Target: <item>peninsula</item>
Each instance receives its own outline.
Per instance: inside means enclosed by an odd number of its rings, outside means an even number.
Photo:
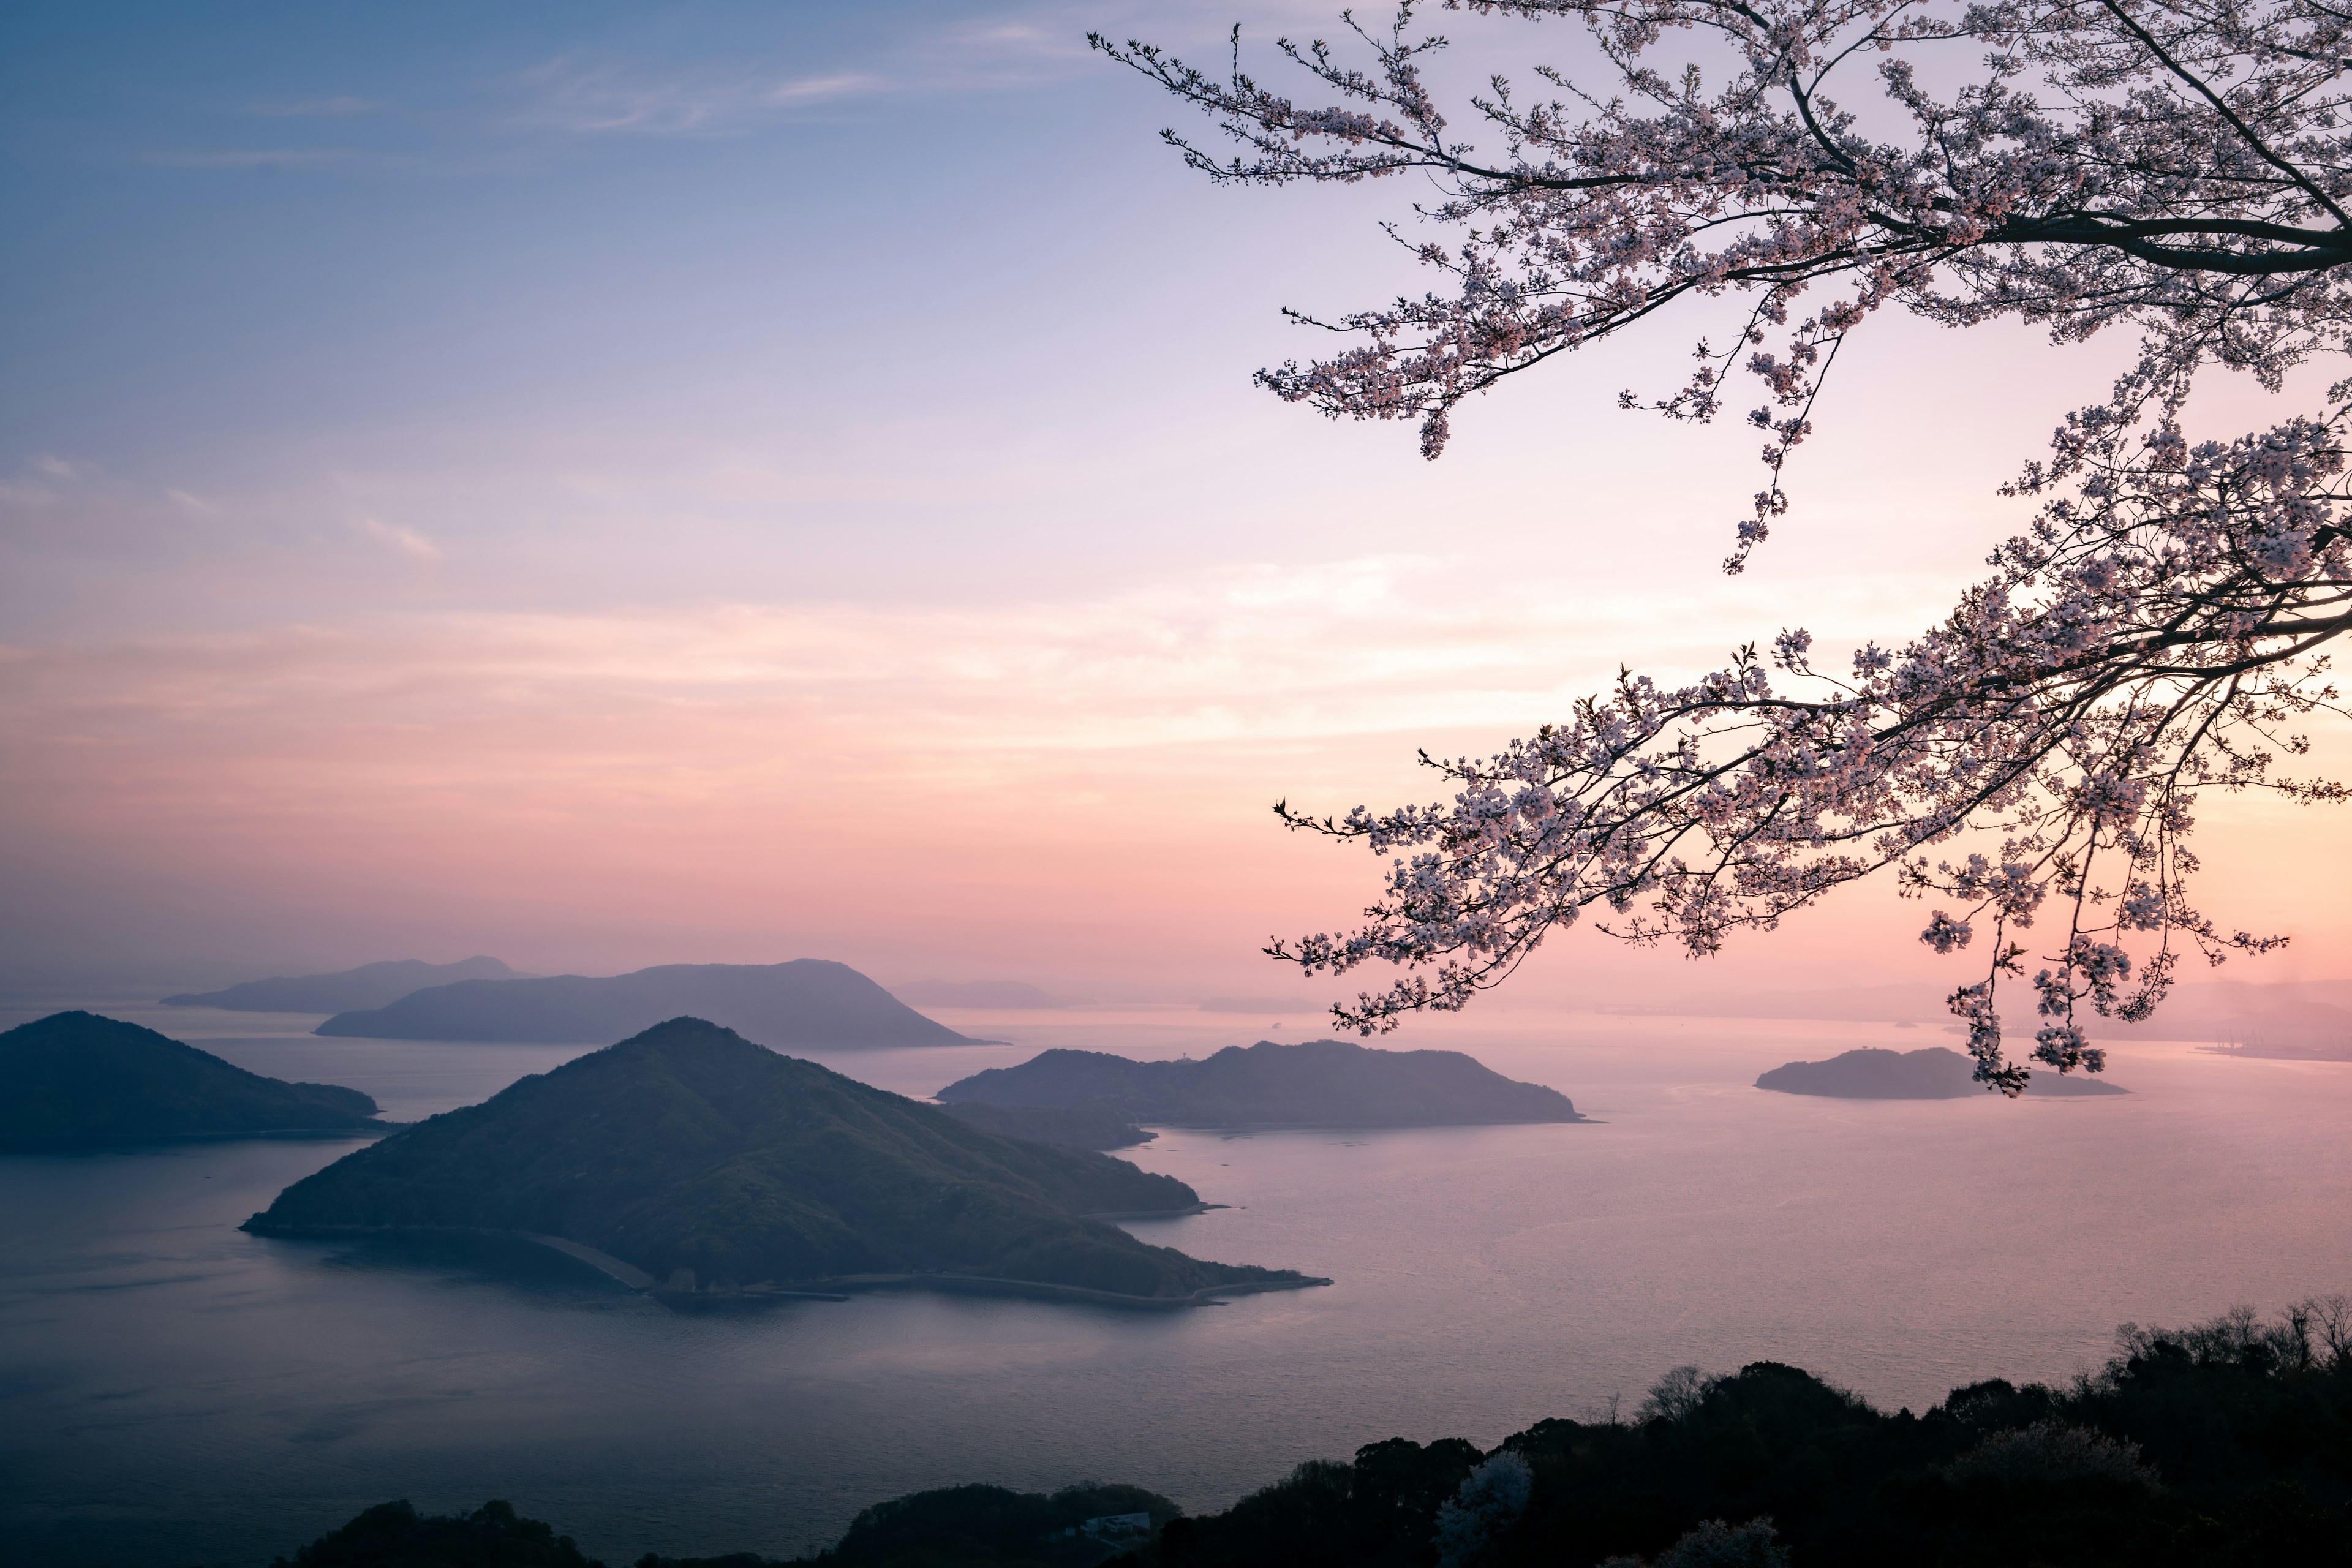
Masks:
[[[300,1133],[363,1133],[385,1131],[371,1096],[339,1086],[288,1082],[248,1072],[208,1053],[143,1027],[81,1010],[58,1014],[0,1033],[0,1152],[19,1152],[138,1142]]]
[[[462,981],[415,991],[385,1006],[341,1013],[317,1026],[319,1036],[495,1042],[583,1043],[618,1039],[681,1015],[709,1019],[765,1045],[839,1048],[968,1044],[971,1041],[909,1007],[865,975],[839,962],[803,959],[770,965],[688,964],[656,966],[616,976]]]
[[[1202,1060],[1142,1061],[1105,1053],[1055,1048],[1016,1067],[986,1070],[950,1084],[937,1097],[940,1101],[1008,1107],[1097,1108],[1134,1122],[1206,1127],[1390,1127],[1583,1121],[1569,1098],[1547,1087],[1507,1079],[1463,1053],[1435,1050],[1386,1051],[1328,1039],[1293,1045],[1262,1041],[1249,1047],[1229,1047]]]
[[[208,993],[178,994],[161,998],[161,1005],[258,1012],[325,1013],[382,1007],[420,988],[467,980],[516,978],[515,972],[495,957],[478,956],[450,963],[434,964],[413,959],[375,963],[332,973],[259,979]]]
[[[1788,1093],[1864,1100],[1937,1100],[1987,1094],[1987,1087],[1974,1079],[1975,1062],[1969,1056],[1940,1046],[1902,1053],[1882,1048],[1859,1048],[1820,1062],[1791,1062],[1759,1076],[1756,1087]],[[2124,1094],[2129,1091],[2103,1079],[2053,1072],[2034,1072],[2025,1092],[2033,1097],[2084,1097]]]
[[[679,1289],[933,1286],[1172,1305],[1218,1291],[1321,1284],[1293,1272],[1212,1263],[1145,1243],[1090,1214],[1184,1213],[1200,1205],[1192,1187],[1100,1153],[1005,1137],[804,1061],[775,1054],[710,1021],[681,1017],[513,1085],[484,1103],[431,1118],[293,1184],[244,1228],[267,1237],[468,1230],[520,1233],[591,1248]]]

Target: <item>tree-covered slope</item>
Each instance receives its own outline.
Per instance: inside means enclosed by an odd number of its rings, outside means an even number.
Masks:
[[[1223,1049],[1202,1060],[1144,1061],[1102,1053],[1056,1048],[1016,1067],[986,1070],[947,1086],[938,1099],[1006,1106],[1101,1106],[1138,1122],[1202,1126],[1400,1126],[1582,1121],[1567,1097],[1549,1088],[1507,1079],[1463,1053],[1433,1050],[1385,1051],[1331,1039],[1292,1045],[1265,1042]]]
[[[263,1012],[331,1013],[383,1006],[422,988],[475,979],[510,979],[515,972],[495,957],[478,956],[450,963],[434,964],[416,960],[383,961],[331,973],[260,979],[203,994],[183,994],[163,998],[162,1005]]]
[[[316,1034],[383,1038],[523,1042],[586,1042],[624,1037],[680,1015],[707,1018],[766,1045],[814,1047],[881,1047],[968,1044],[968,1039],[910,1008],[864,974],[838,962],[805,959],[769,965],[685,964],[656,966],[617,976],[465,981],[415,991],[383,1007],[342,1013],[321,1023]]]
[[[56,1015],[0,1033],[0,1150],[19,1151],[190,1136],[380,1130],[374,1100],[360,1091],[336,1086],[287,1082],[247,1071],[208,1053],[141,1026],[79,1010]]]
[[[523,1079],[486,1102],[433,1118],[290,1186],[247,1227],[265,1234],[322,1226],[451,1226],[526,1231],[562,1237],[609,1252],[660,1278],[688,1268],[704,1283],[805,1280],[857,1273],[945,1272],[1038,1281],[1161,1298],[1277,1274],[1196,1260],[1082,1215],[1185,1208],[1198,1201],[1191,1187],[1099,1153],[1003,1137],[804,1061],[780,1056],[703,1019],[677,1018],[544,1074]]]
[[[1861,1047],[1819,1062],[1791,1062],[1759,1076],[1756,1087],[1788,1093],[1853,1099],[1944,1099],[1985,1095],[1989,1088],[1974,1079],[1974,1059],[1948,1047],[1935,1047],[1902,1053],[1882,1048]],[[2025,1093],[2043,1097],[2113,1096],[2129,1091],[2103,1079],[2039,1071],[2030,1079]]]

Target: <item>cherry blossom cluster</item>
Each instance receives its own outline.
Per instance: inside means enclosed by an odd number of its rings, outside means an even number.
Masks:
[[[2032,984],[2041,1022],[2032,1058],[2062,1071],[2103,1065],[2078,1013],[2143,1019],[2164,995],[2182,955],[2268,950],[2280,939],[2219,929],[2189,901],[2194,800],[2201,789],[2265,789],[2309,803],[2346,799],[2343,785],[2278,771],[2308,748],[2296,721],[2338,704],[2320,647],[2352,624],[2352,556],[2345,521],[2347,405],[2340,391],[2329,413],[2221,443],[2189,444],[2168,410],[2137,420],[2115,405],[2078,412],[2014,488],[2042,500],[2032,529],[2004,543],[1948,618],[1897,650],[1865,645],[1841,675],[1815,668],[1809,633],[1787,629],[1763,658],[1751,647],[1695,685],[1667,690],[1637,675],[1488,760],[1427,761],[1455,787],[1448,801],[1331,819],[1276,808],[1292,826],[1357,841],[1390,859],[1383,894],[1357,931],[1273,942],[1267,951],[1312,973],[1342,973],[1374,959],[1405,966],[1402,979],[1337,1010],[1344,1022],[1372,1034],[1418,1009],[1457,1010],[1590,909],[1612,935],[1710,953],[1737,928],[1766,929],[1843,884],[1885,869],[1933,908],[1921,939],[1941,953],[1983,944],[1985,977],[1953,995],[1984,1082],[2015,1094],[2030,1072],[2004,1057],[1996,984],[2024,971],[2018,934],[2046,920],[2063,931]]]
[[[2189,958],[2273,948],[2281,939],[2216,927],[2188,898],[2200,792],[2265,789],[2309,803],[2347,799],[2343,785],[2282,771],[2308,749],[2298,722],[2337,703],[2322,648],[2352,625],[2346,523],[2347,382],[2316,413],[2229,441],[2191,443],[2181,413],[2201,369],[2244,369],[2273,390],[2298,363],[2349,348],[2352,15],[2319,0],[1452,0],[1449,10],[1580,24],[1606,85],[1538,66],[1532,94],[1496,76],[1450,118],[1430,79],[1443,37],[1415,35],[1413,6],[1344,45],[1277,43],[1322,102],[1293,100],[1233,65],[1213,77],[1143,43],[1095,45],[1210,116],[1239,151],[1223,158],[1171,132],[1188,163],[1219,182],[1280,184],[1422,174],[1444,194],[1414,212],[1435,238],[1398,237],[1441,281],[1423,296],[1311,324],[1347,340],[1330,357],[1260,373],[1273,391],[1339,416],[1417,419],[1432,458],[1467,395],[1691,300],[1739,296],[1745,316],[1727,348],[1702,342],[1687,382],[1647,405],[1678,419],[1714,419],[1741,369],[1760,380],[1768,473],[1725,565],[1737,572],[1789,503],[1780,481],[1844,336],[1889,303],[1954,327],[2019,318],[2071,342],[2114,325],[2137,332],[2142,353],[2106,403],[2074,413],[2009,490],[2040,509],[1944,621],[1898,649],[1865,645],[1841,674],[1818,669],[1802,629],[1675,689],[1634,676],[1488,760],[1426,761],[1454,786],[1450,800],[1334,819],[1276,808],[1291,826],[1360,842],[1390,860],[1382,894],[1355,931],[1273,942],[1267,952],[1318,974],[1390,962],[1402,977],[1334,1011],[1369,1034],[1420,1009],[1456,1010],[1589,910],[1603,931],[1706,953],[1876,871],[1929,906],[1924,942],[1985,955],[1984,977],[1951,996],[1987,1085],[2017,1094],[2031,1070],[2004,1054],[1997,987],[2027,979],[2039,1021],[2031,1058],[2063,1071],[2102,1067],[2083,1014],[2145,1018]],[[2022,932],[2057,927],[2029,978]]]
[[[1213,76],[1143,42],[1093,44],[1210,115],[1239,151],[1222,157],[1173,131],[1165,133],[1193,168],[1225,183],[1353,182],[1414,173],[1437,182],[1442,197],[1414,210],[1433,238],[1391,230],[1440,280],[1430,291],[1371,310],[1298,320],[1351,340],[1328,357],[1260,372],[1265,385],[1335,416],[1416,419],[1429,457],[1444,448],[1454,409],[1469,395],[1696,296],[1748,295],[1745,321],[1727,345],[1701,342],[1688,383],[1648,405],[1677,418],[1713,418],[1740,368],[1760,378],[1769,399],[1751,412],[1770,479],[1740,523],[1727,569],[1737,571],[1788,505],[1780,478],[1843,335],[1889,302],[1957,326],[2014,315],[2072,342],[2119,322],[2147,334],[2153,365],[2179,381],[2207,363],[2244,367],[2271,384],[2305,356],[2344,346],[2352,184],[2344,142],[2352,14],[2315,0],[1453,0],[1448,9],[1582,24],[1610,79],[1599,87],[1539,65],[1530,92],[1498,76],[1450,116],[1428,80],[1444,37],[1416,35],[1410,3],[1383,32],[1349,24],[1346,44],[1277,42],[1323,101],[1297,100],[1242,70],[1238,28],[1231,69]]]

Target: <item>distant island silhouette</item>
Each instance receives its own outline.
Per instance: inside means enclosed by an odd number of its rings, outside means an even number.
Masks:
[[[766,1049],[714,1023],[683,1016],[509,1087],[486,1102],[431,1118],[293,1184],[243,1228],[266,1237],[489,1231],[562,1242],[620,1279],[638,1270],[682,1297],[913,1286],[1172,1306],[1230,1291],[1321,1284],[1295,1273],[1205,1261],[1143,1242],[1091,1215],[1187,1213],[1202,1205],[1192,1187],[1100,1153],[1004,1137],[929,1107]]]
[[[382,1007],[341,1013],[317,1026],[318,1036],[496,1042],[586,1043],[624,1037],[680,1015],[707,1018],[765,1045],[837,1047],[965,1045],[973,1042],[909,1007],[865,975],[841,963],[803,958],[772,965],[681,964],[656,966],[609,978],[572,975],[530,979],[466,981],[418,990]]]
[[[81,1011],[69,1010],[0,1033],[0,1151],[17,1152],[173,1139],[380,1131],[386,1129],[370,1095],[339,1086],[289,1082],[248,1072],[219,1058],[139,1026]]]
[[[434,964],[413,959],[375,963],[332,973],[259,979],[208,993],[179,994],[162,998],[160,1005],[258,1012],[328,1013],[381,1007],[424,987],[467,980],[517,978],[515,972],[495,957],[477,956],[450,963]]]
[[[1154,1139],[1158,1135],[1132,1123],[1122,1112],[1097,1104],[1071,1106],[1002,1106],[976,1100],[945,1101],[943,1109],[967,1122],[1012,1136],[1102,1151],[1134,1146]]]
[[[1017,1067],[989,1069],[950,1084],[936,1096],[942,1101],[1007,1107],[1092,1107],[1134,1122],[1184,1126],[1391,1127],[1583,1121],[1569,1098],[1549,1088],[1507,1079],[1463,1053],[1433,1050],[1388,1051],[1329,1039],[1289,1045],[1265,1041],[1225,1048],[1202,1060],[1142,1061],[1101,1052],[1052,1049]]]
[[[1052,1010],[1065,1008],[1070,1004],[1028,983],[1013,981],[923,981],[893,985],[887,988],[893,994],[916,1006],[944,1006],[982,1009]]]
[[[1975,1059],[1948,1047],[1934,1047],[1906,1052],[1871,1047],[1854,1049],[1820,1062],[1793,1061],[1761,1074],[1755,1082],[1758,1088],[1788,1093],[1864,1100],[1927,1100],[1957,1098],[1990,1092],[1973,1078]],[[2024,1092],[2038,1097],[2107,1096],[2129,1092],[2104,1079],[2036,1071]]]

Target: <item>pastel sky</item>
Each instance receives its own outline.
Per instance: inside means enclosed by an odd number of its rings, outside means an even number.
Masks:
[[[835,956],[886,980],[1010,978],[1109,1000],[1307,993],[1255,953],[1268,934],[1340,925],[1371,890],[1369,858],[1283,834],[1266,809],[1277,797],[1333,809],[1428,796],[1413,751],[1483,752],[1556,714],[1626,664],[1683,677],[1795,623],[1830,647],[1901,638],[1935,618],[2021,512],[1993,494],[2070,405],[2096,394],[2126,344],[2054,352],[2021,329],[1955,334],[1890,318],[1854,340],[1791,479],[1800,508],[1741,580],[1714,572],[1756,477],[1754,437],[1617,412],[1615,393],[1675,384],[1701,317],[1552,366],[1469,409],[1444,459],[1423,463],[1405,426],[1332,424],[1252,389],[1255,368],[1307,350],[1281,306],[1346,310],[1420,283],[1374,226],[1423,193],[1401,184],[1320,193],[1211,190],[1155,140],[1179,111],[1083,45],[1089,27],[1213,57],[1235,19],[1251,40],[1328,28],[1328,8],[1294,4],[439,5],[40,5],[0,16],[0,979],[13,984],[188,979],[488,951],[538,971]],[[1545,956],[1525,994],[1546,1005],[1668,984],[1750,985],[1949,978],[1914,942],[1919,910],[1866,888],[1699,973],[1580,934]],[[2346,817],[2220,801],[2206,813],[2212,911],[2300,939],[2256,979],[2344,973]],[[1571,36],[1451,16],[1448,28],[1499,60],[1579,58]],[[2265,413],[2242,385],[2211,400],[2224,434]]]

